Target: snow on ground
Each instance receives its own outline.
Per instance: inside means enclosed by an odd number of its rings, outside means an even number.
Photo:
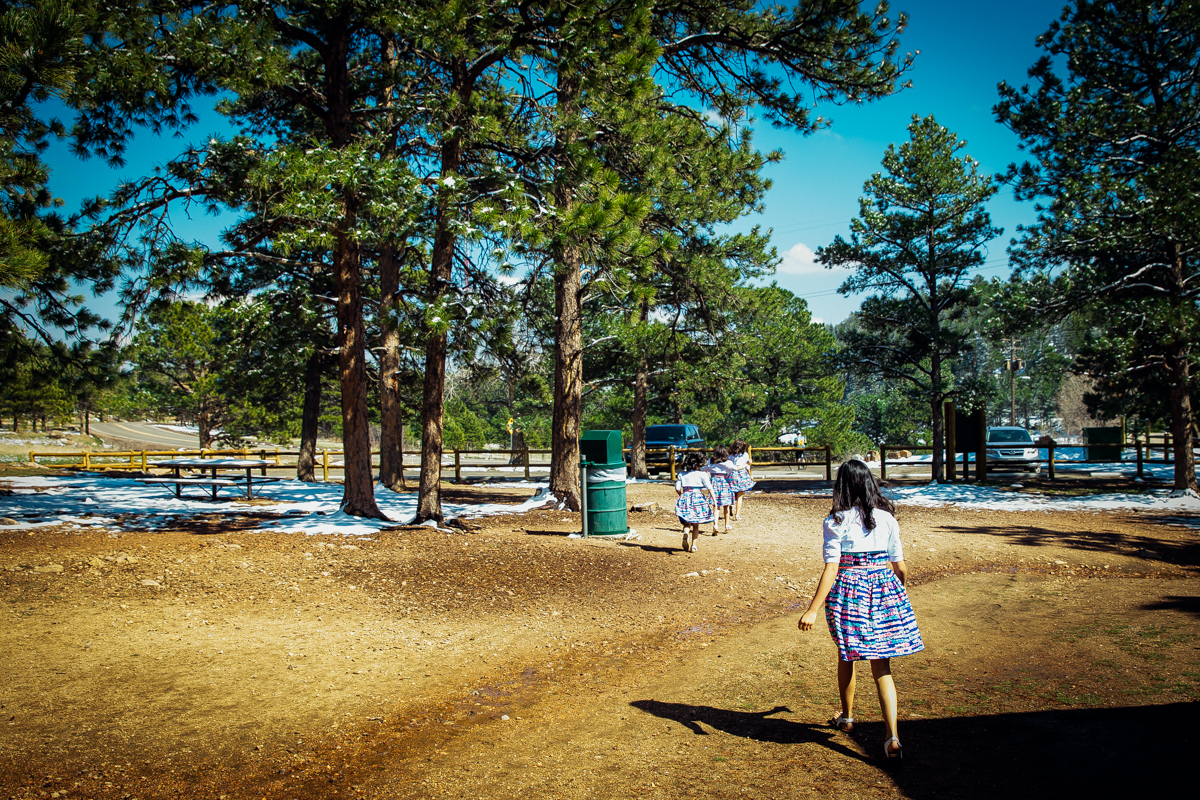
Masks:
[[[1013,490],[1022,486],[1018,480],[1006,487],[965,484],[934,484],[890,487],[884,490],[899,505],[931,507],[950,506],[975,509],[1013,511],[1114,511],[1179,512],[1200,514],[1200,498],[1193,494],[1174,495],[1170,489],[1157,489],[1143,493],[1114,493],[1091,495],[1066,496],[1019,492]],[[1179,517],[1175,522],[1193,527],[1200,527],[1200,517]],[[794,493],[815,496],[826,496],[829,490],[814,489]]]
[[[121,516],[120,526],[153,529],[166,527],[186,516],[238,511],[285,514],[281,519],[263,520],[261,528],[317,534],[368,535],[395,524],[411,524],[416,514],[416,493],[397,494],[381,487],[376,490],[377,504],[390,521],[364,520],[338,511],[343,491],[340,485],[287,480],[261,487],[255,499],[274,500],[275,504],[244,505],[235,500],[214,502],[203,499],[204,488],[185,488],[185,497],[176,498],[172,487],[142,484],[136,480],[81,475],[68,477],[17,477],[5,479],[14,494],[0,497],[0,516],[15,520],[19,529],[61,524],[113,526]],[[533,497],[518,505],[442,503],[446,518],[521,512],[556,502],[544,488],[524,484],[539,489]],[[222,497],[237,497],[226,490]]]

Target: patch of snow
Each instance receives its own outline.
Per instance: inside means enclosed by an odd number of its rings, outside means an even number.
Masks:
[[[177,523],[179,519],[218,510],[233,515],[243,510],[258,513],[275,513],[287,516],[260,521],[261,528],[310,534],[371,535],[384,528],[412,523],[416,515],[417,494],[376,489],[376,503],[389,520],[370,520],[349,515],[340,509],[343,489],[340,485],[285,480],[258,488],[257,499],[276,502],[249,506],[230,499],[214,503],[196,491],[177,499],[172,490],[161,485],[143,485],[135,479],[81,475],[68,477],[38,476],[8,478],[3,482],[13,488],[14,494],[0,497],[0,516],[17,520],[19,529],[66,524],[91,525],[122,525],[139,529],[158,529]],[[521,503],[511,505],[494,503],[466,504],[442,503],[446,519],[523,512],[557,502],[544,485],[523,484],[521,488],[537,488],[535,495]],[[114,518],[124,516],[120,523]]]

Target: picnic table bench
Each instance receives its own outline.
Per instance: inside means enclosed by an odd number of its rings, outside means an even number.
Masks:
[[[278,482],[280,478],[252,475],[252,470],[272,465],[271,461],[255,459],[217,458],[181,458],[155,462],[152,466],[173,469],[173,476],[144,478],[139,481],[144,484],[173,485],[177,499],[182,497],[182,488],[186,486],[206,486],[210,488],[212,499],[216,501],[219,488],[238,488],[247,499],[253,499],[255,485]],[[200,470],[201,477],[182,476],[182,469]],[[230,474],[229,470],[244,471],[244,476],[236,473]],[[210,472],[210,477],[204,477],[205,470]],[[218,476],[218,469],[226,472]]]

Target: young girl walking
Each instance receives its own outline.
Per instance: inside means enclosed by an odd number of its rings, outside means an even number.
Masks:
[[[733,464],[729,459],[729,451],[725,446],[719,445],[714,448],[709,464],[704,469],[710,475],[715,500],[722,516],[726,533],[733,529],[732,509],[734,498],[731,481],[734,468]],[[714,515],[712,531],[713,537],[718,534],[717,520]]]
[[[683,551],[696,552],[700,525],[712,521],[715,525],[716,511],[712,484],[709,474],[703,470],[705,459],[701,453],[687,453],[683,459],[683,470],[676,480],[675,486],[678,496],[675,509],[676,515],[684,527],[682,543]]]
[[[854,459],[841,464],[836,477],[831,514],[824,520],[824,568],[811,603],[798,622],[800,631],[813,629],[819,608],[824,602],[827,624],[839,651],[837,678],[842,712],[829,723],[842,731],[850,732],[854,726],[855,661],[869,659],[888,736],[883,748],[887,759],[901,759],[903,753],[897,730],[897,699],[890,668],[890,658],[915,653],[924,647],[904,584],[907,574],[893,503],[880,494],[877,483],[864,462]]]
[[[739,439],[734,441],[730,448],[730,459],[734,468],[731,480],[731,487],[734,493],[733,518],[738,521],[742,520],[740,512],[743,495],[755,486],[751,473],[752,463],[748,444],[743,440]]]

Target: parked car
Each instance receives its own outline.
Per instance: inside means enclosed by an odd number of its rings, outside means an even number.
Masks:
[[[669,447],[673,446],[678,449],[687,448],[706,448],[706,444],[695,424],[662,424],[647,426],[646,431],[646,459],[648,471],[654,473],[668,468],[670,457]],[[677,453],[676,460],[677,465],[682,461],[682,455]]]
[[[1020,427],[1003,426],[988,428],[986,436],[986,459],[989,470],[995,466],[1012,466],[1035,472],[1039,471],[1039,450],[1028,430]]]

